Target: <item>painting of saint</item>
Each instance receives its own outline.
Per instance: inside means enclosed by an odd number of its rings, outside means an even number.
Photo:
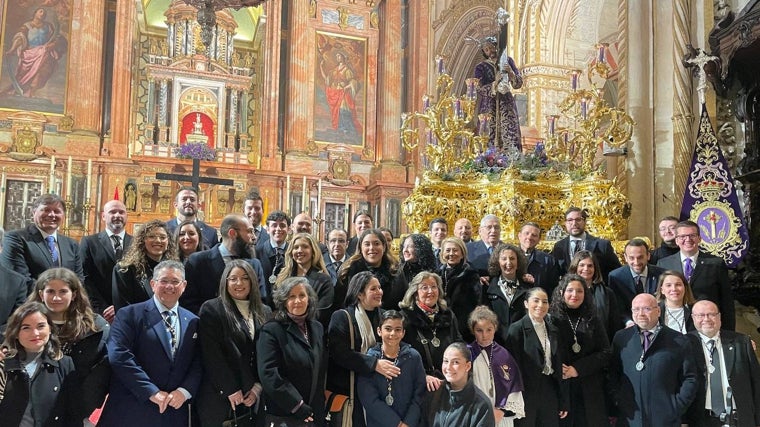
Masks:
[[[66,65],[66,58],[68,43],[62,24],[60,10],[68,17],[68,9],[49,7],[22,8],[20,3],[10,2],[6,7],[7,19],[5,23],[2,51],[2,71],[0,75],[0,107],[35,110],[45,112],[62,113],[65,93]],[[46,5],[53,6],[59,2],[47,0]],[[11,24],[14,22],[24,22],[18,26]]]
[[[316,79],[315,110],[315,139],[323,142],[342,143],[354,145],[363,145],[365,116],[365,40],[347,38],[318,32],[317,37],[318,58],[318,69]]]

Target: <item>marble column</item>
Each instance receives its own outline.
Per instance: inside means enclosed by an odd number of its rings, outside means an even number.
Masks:
[[[312,31],[302,30],[309,27],[308,18],[309,2],[305,1],[290,2],[289,43],[289,61],[287,98],[288,108],[285,143],[285,153],[306,152],[308,120],[312,114],[312,110],[309,100],[309,79],[313,71],[312,64],[317,64],[310,49],[312,45],[310,41],[314,36]]]
[[[266,16],[265,29],[265,41],[261,44],[267,48],[263,50],[261,58],[264,62],[264,68],[267,72],[263,73],[261,85],[262,91],[261,97],[262,101],[262,118],[260,140],[260,163],[259,167],[266,170],[281,170],[281,160],[278,155],[278,131],[280,127],[280,120],[278,109],[280,97],[278,93],[278,85],[281,78],[282,64],[280,60],[282,44],[281,35],[282,18],[281,13],[282,7],[279,3],[271,2],[264,2]]]
[[[110,140],[104,144],[112,156],[127,157],[130,143],[130,117],[131,113],[130,102],[132,98],[132,86],[133,50],[135,32],[132,28],[136,20],[136,9],[133,3],[128,1],[116,2],[116,7],[113,79],[111,107],[111,131]]]
[[[403,55],[399,54],[398,49],[402,42],[401,37],[401,26],[402,22],[401,9],[401,0],[386,0],[382,6],[384,10],[383,17],[380,23],[381,31],[379,55],[383,60],[378,62],[378,72],[381,77],[378,90],[378,129],[377,140],[382,142],[380,162],[391,163],[400,166],[401,153],[400,136],[400,127],[402,99],[402,77]]]

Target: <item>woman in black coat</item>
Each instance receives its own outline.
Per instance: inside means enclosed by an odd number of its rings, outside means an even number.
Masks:
[[[447,303],[457,318],[460,334],[466,342],[472,342],[475,338],[468,324],[468,319],[480,300],[480,275],[467,263],[467,251],[465,243],[457,237],[448,237],[441,242],[440,260],[441,264],[437,274],[442,277],[443,294]]]
[[[496,313],[499,320],[499,325],[497,329],[496,342],[506,347],[506,337],[510,326],[524,317],[526,311],[524,303],[526,298],[526,293],[530,286],[522,281],[522,277],[527,273],[527,260],[523,252],[519,247],[509,244],[498,244],[489,259],[488,266],[490,281],[483,297],[483,303]]]
[[[367,355],[367,351],[380,341],[377,331],[380,325],[381,305],[383,292],[377,279],[369,272],[359,272],[351,280],[345,302],[346,308],[333,313],[328,329],[329,357],[327,389],[333,392],[347,396],[350,394],[351,371],[354,371],[354,390],[356,385],[357,376],[366,375],[377,372],[389,379],[399,375],[400,371],[392,362]],[[358,394],[354,391],[353,427],[361,427],[365,425],[362,405],[358,398]],[[353,330],[353,347],[351,344],[352,338],[349,325],[349,317]]]
[[[1,425],[14,426],[22,425],[38,427],[67,426],[82,425],[82,419],[77,416],[73,406],[75,398],[70,387],[76,381],[73,362],[70,357],[63,355],[56,337],[51,333],[53,322],[45,305],[38,302],[27,302],[18,308],[9,319],[2,350],[6,355],[4,371],[6,376],[5,393],[0,405]]]
[[[450,344],[462,340],[458,327],[456,316],[449,308],[443,295],[441,278],[436,273],[421,272],[411,282],[402,302],[399,304],[407,320],[406,329],[403,341],[408,343],[421,355],[426,374],[426,384],[428,391],[435,391],[443,384],[444,376],[440,369],[444,352]]]
[[[589,291],[597,315],[605,329],[610,343],[616,332],[624,327],[623,317],[621,311],[623,309],[629,310],[630,307],[625,308],[619,307],[618,299],[614,292],[605,284],[598,261],[592,251],[582,250],[574,254],[567,272],[571,274],[576,274],[583,278]]]
[[[322,325],[315,320],[317,296],[305,277],[294,277],[286,280],[277,287],[273,294],[273,299],[276,309],[274,319],[266,323],[261,329],[261,334],[256,346],[258,374],[263,388],[266,417],[265,425],[272,423],[276,426],[312,422],[317,426],[324,426],[326,357]]]
[[[219,289],[219,297],[205,302],[199,312],[199,333],[204,375],[197,398],[199,417],[203,427],[216,427],[236,415],[240,426],[253,425],[253,420],[259,417],[263,417],[263,413],[257,415],[262,388],[257,370],[256,342],[261,332],[262,325],[271,318],[271,311],[269,307],[262,304],[258,287],[258,278],[248,262],[239,259],[228,262],[221,277]]]
[[[430,239],[422,234],[415,233],[407,236],[402,243],[399,258],[399,272],[396,277],[397,282],[405,290],[413,278],[419,273],[423,271],[436,272],[437,263]]]
[[[605,373],[610,361],[611,350],[604,326],[596,314],[592,297],[582,277],[574,274],[566,274],[555,290],[551,305],[550,312],[553,321],[559,330],[560,339],[559,343],[566,357],[562,367],[563,378],[569,386],[570,400],[570,409],[567,417],[560,421],[560,425],[571,427],[593,427],[605,425],[608,421],[605,400]]]

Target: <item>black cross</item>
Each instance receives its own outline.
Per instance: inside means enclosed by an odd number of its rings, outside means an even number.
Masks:
[[[160,173],[156,173],[156,179],[165,180],[171,180],[183,182],[191,182],[192,187],[199,191],[199,184],[202,183],[224,185],[230,186],[234,185],[234,181],[229,179],[216,178],[210,177],[200,177],[200,159],[193,159],[192,174],[190,175]]]

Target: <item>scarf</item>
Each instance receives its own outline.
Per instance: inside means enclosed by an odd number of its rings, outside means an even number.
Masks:
[[[376,340],[370,320],[366,312],[360,304],[355,305],[355,315],[359,328],[361,339],[361,353],[366,354],[368,349],[374,347],[376,343]]]

